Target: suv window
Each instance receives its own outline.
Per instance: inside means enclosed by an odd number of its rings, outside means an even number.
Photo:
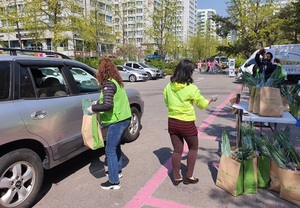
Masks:
[[[10,77],[10,66],[9,62],[1,62],[0,67],[0,100],[4,100],[8,99],[9,95]]]
[[[126,66],[131,67],[132,67],[132,64],[130,63],[126,63]]]
[[[99,90],[99,85],[97,79],[87,71],[85,69],[77,67],[71,66],[69,66],[69,68],[73,77],[76,82],[78,87],[79,87],[80,93],[94,92],[98,92]]]
[[[20,93],[21,91],[21,98],[41,98],[56,97],[67,96],[69,91],[67,86],[65,84],[65,80],[61,72],[61,67],[52,67],[54,66],[49,67],[41,66],[43,67],[35,66],[29,66],[25,67],[21,67],[20,74],[21,88]],[[30,79],[30,74],[33,76]]]

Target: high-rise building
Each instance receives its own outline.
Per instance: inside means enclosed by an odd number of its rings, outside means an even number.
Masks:
[[[198,9],[197,12],[197,22],[198,34],[200,34],[204,36],[209,35],[212,37],[216,37],[216,25],[215,21],[212,20],[213,15],[216,15],[216,10],[212,9]]]

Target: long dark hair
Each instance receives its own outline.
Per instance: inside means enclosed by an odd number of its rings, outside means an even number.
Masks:
[[[181,60],[176,67],[176,68],[173,74],[170,79],[171,79],[171,82],[175,82],[184,84],[185,83],[189,84],[192,83],[193,83],[192,75],[195,68],[195,64],[191,61],[187,59],[183,59],[185,60]]]

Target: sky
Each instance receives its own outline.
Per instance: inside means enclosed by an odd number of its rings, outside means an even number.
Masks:
[[[223,16],[227,16],[227,12],[226,11],[227,7],[226,2],[228,0],[196,0],[198,1],[197,8],[200,9],[215,9],[218,15]]]

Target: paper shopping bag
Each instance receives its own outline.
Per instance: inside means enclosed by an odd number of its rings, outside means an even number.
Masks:
[[[100,126],[98,119],[96,114],[88,115],[83,114],[82,124],[82,128],[81,130],[84,143],[84,145],[85,145],[91,149],[94,150],[104,147],[104,143]]]
[[[255,86],[251,86],[249,87],[250,91],[249,103],[248,110],[249,112],[253,112],[253,109],[255,97],[256,88]]]
[[[247,194],[253,194],[257,193],[257,181],[258,183],[257,174],[257,159],[255,156],[254,158],[245,160],[242,161],[243,169],[243,175],[244,173],[243,180],[243,192]]]
[[[235,196],[241,195],[243,192],[243,168],[242,163],[238,161],[231,158],[225,155],[222,155],[220,161],[219,169],[218,171],[216,183],[217,186],[226,191],[232,195]]]
[[[279,168],[279,176],[281,184],[280,191],[280,197],[299,206],[300,206],[300,171],[294,170],[285,169]]]
[[[258,157],[258,175],[257,173],[258,179],[258,188],[265,188],[265,189],[269,187],[270,179],[270,158],[262,155]]]
[[[270,165],[270,182],[269,189],[278,192],[280,191],[280,187],[281,185],[279,177],[279,169],[280,169],[273,160],[271,160]]]
[[[254,97],[253,106],[253,113],[255,114],[259,114],[260,110],[260,99],[261,95],[260,94],[260,89],[262,88],[258,87],[255,87]]]
[[[261,87],[260,90],[260,95],[259,114],[260,116],[269,117],[281,117],[283,114],[283,109],[282,100],[279,88],[269,87]]]

